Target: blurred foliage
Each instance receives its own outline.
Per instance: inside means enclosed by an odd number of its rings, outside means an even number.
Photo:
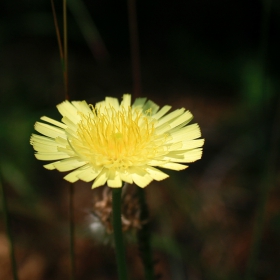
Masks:
[[[262,194],[260,187],[269,188],[268,202],[265,208],[265,223],[255,279],[279,279],[280,275],[277,261],[280,257],[280,247],[279,243],[280,225],[279,159],[278,150],[270,144],[272,139],[279,146],[277,113],[279,109],[279,58],[280,4],[275,0],[270,11],[266,60],[262,60],[260,51],[263,1],[205,1],[188,1],[178,0],[166,3],[156,0],[138,2],[141,62],[144,94],[161,105],[170,104],[175,108],[183,106],[192,111],[206,141],[203,158],[184,172],[170,172],[171,178],[159,184],[153,184],[147,188],[148,200],[152,215],[156,269],[163,274],[162,279],[240,279],[245,273],[252,237],[253,223],[256,209]],[[50,1],[19,0],[11,1],[3,0],[0,4],[0,152],[1,170],[14,229],[21,279],[68,279],[67,185],[58,172],[44,170],[41,162],[35,161],[29,139],[35,122],[43,115],[59,118],[54,106],[64,99],[62,73]],[[72,0],[69,10],[69,57],[70,95],[72,99],[85,99],[93,103],[108,95],[120,97],[124,92],[131,92],[132,88],[126,1],[90,1]],[[90,211],[95,191],[91,191],[89,185],[79,182],[76,186],[77,262],[78,279],[114,279],[115,269],[112,249],[97,246],[87,230],[86,212]],[[141,279],[140,267],[135,246],[131,245],[128,250],[128,257],[133,279]],[[62,1],[54,1],[60,26],[62,27]],[[6,267],[8,252],[0,250],[0,267]],[[273,169],[266,170],[269,152],[275,154]],[[264,177],[271,171],[273,179],[267,186]],[[0,278],[5,280],[9,272],[4,269]],[[6,245],[5,237],[1,234],[0,243]]]

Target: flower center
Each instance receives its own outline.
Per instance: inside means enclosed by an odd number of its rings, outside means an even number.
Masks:
[[[148,115],[144,114],[141,110],[129,107],[121,107],[117,110],[112,107],[104,107],[93,108],[93,114],[87,115],[82,114],[82,119],[78,125],[77,134],[77,138],[71,139],[71,144],[76,153],[77,153],[94,166],[103,166],[107,168],[126,169],[131,166],[137,166],[146,164],[151,159],[155,157],[161,149],[162,143],[159,138],[155,133],[155,120]]]

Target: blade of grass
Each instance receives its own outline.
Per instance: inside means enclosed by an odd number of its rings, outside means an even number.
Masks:
[[[129,27],[130,35],[130,41],[131,57],[132,67],[133,89],[133,94],[135,98],[141,96],[141,77],[140,64],[139,43],[138,29],[137,20],[136,5],[135,0],[128,0],[127,4],[128,4]]]
[[[67,22],[67,0],[63,0],[63,36],[64,54],[64,68],[63,66],[64,78],[65,95],[65,99],[68,100],[69,100],[68,89],[68,41]]]
[[[68,43],[67,28],[67,1],[63,0],[63,44],[62,46],[62,42],[58,24],[55,7],[53,1],[54,0],[51,0],[51,4],[55,27],[59,50],[61,60],[62,64],[63,75],[64,83],[64,91],[65,99],[69,101],[68,86],[68,46],[67,41]]]
[[[71,280],[75,280],[75,234],[74,213],[74,184],[71,183],[69,189],[69,219],[70,241],[70,253],[71,273]],[[63,0],[63,32],[64,60],[64,66],[63,70],[64,76],[64,83],[65,99],[69,101],[68,82],[68,39],[67,18],[67,0]]]
[[[60,57],[62,62],[63,62],[64,55],[63,54],[63,49],[61,39],[61,37],[58,24],[57,19],[56,11],[55,8],[53,0],[51,0],[51,4],[52,10],[54,21],[55,28],[58,44]]]
[[[142,222],[142,226],[139,230],[137,234],[139,250],[140,254],[145,271],[145,279],[148,280],[154,280],[155,278],[154,267],[154,263],[153,261],[150,237],[150,226],[149,222],[147,222],[149,219],[149,212],[148,207],[146,201],[144,189],[138,188],[138,193],[140,208],[141,208],[140,219]]]
[[[55,28],[56,32],[59,50],[60,56],[62,63],[62,68],[64,80],[64,91],[65,99],[69,101],[68,86],[68,43],[67,22],[67,0],[63,0],[63,45],[61,38],[57,19],[55,7],[53,1],[54,0],[51,0],[52,11],[53,15]]]
[[[69,101],[68,84],[68,47],[67,24],[67,1],[63,0],[63,47],[62,42],[60,34],[54,5],[53,0],[51,0],[52,10],[54,19],[54,23],[58,42],[60,56],[62,63],[63,74],[64,80],[64,91],[65,99]],[[70,243],[70,264],[71,270],[70,274],[71,276],[71,280],[75,280],[75,235],[74,212],[74,184],[69,184],[69,221]]]

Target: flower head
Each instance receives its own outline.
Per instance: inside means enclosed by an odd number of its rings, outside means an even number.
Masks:
[[[168,113],[172,106],[165,106],[160,109],[157,104],[145,98],[137,98],[131,106],[131,95],[125,93],[120,105],[118,99],[109,97],[93,106],[88,104],[84,101],[66,101],[56,106],[62,117],[61,123],[45,116],[40,119],[45,122],[35,122],[35,130],[45,136],[33,134],[30,141],[36,151],[35,155],[37,159],[47,161],[55,161],[43,166],[51,170],[56,169],[60,171],[72,171],[63,178],[70,182],[75,182],[79,179],[88,182],[93,181],[93,188],[104,185],[107,181],[108,187],[121,187],[123,182],[134,183],[140,187],[145,187],[153,180],[163,180],[169,176],[155,167],[177,170],[181,170],[187,167],[184,163],[193,162],[201,158],[204,139],[198,139],[201,135],[198,124],[187,125],[193,118],[191,113],[183,108]]]

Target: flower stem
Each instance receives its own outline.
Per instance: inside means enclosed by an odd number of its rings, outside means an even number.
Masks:
[[[2,199],[2,203],[4,218],[7,234],[9,242],[10,251],[10,255],[12,268],[13,280],[18,280],[17,269],[15,257],[14,246],[13,238],[11,230],[10,222],[9,218],[8,209],[5,192],[2,182],[1,173],[0,176],[0,186]]]
[[[154,269],[153,262],[151,246],[150,241],[150,226],[148,222],[147,222],[149,218],[149,213],[145,197],[144,189],[138,188],[138,194],[140,207],[141,211],[140,218],[141,222],[143,222],[142,228],[139,230],[137,235],[139,247],[140,254],[145,271],[145,279],[147,280],[151,280],[155,279]]]
[[[113,217],[113,226],[114,232],[115,248],[118,273],[119,280],[126,280],[127,278],[127,273],[125,255],[125,250],[124,246],[122,230],[121,213],[121,196],[122,188],[116,188],[112,190],[112,195]]]

